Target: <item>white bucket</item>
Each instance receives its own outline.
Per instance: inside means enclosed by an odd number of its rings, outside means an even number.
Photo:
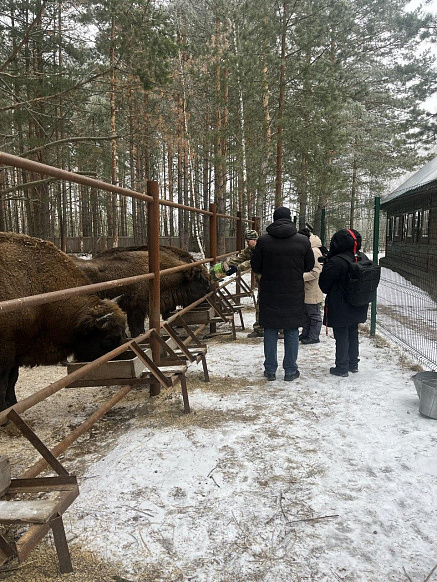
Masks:
[[[422,372],[413,376],[413,380],[420,400],[419,409],[420,413],[425,416],[430,418],[437,419],[437,372]]]

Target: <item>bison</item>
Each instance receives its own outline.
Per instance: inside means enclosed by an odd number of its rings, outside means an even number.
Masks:
[[[72,355],[79,361],[92,361],[122,344],[126,339],[126,316],[115,302],[101,299],[95,294],[70,297],[61,301],[0,313],[0,412],[16,403],[15,387],[20,366],[54,365]],[[72,259],[49,242],[24,235],[2,232],[0,236],[0,301],[8,300],[90,284],[91,282],[75,264]]]
[[[189,263],[195,262],[195,260],[191,254],[187,251],[183,249],[176,247],[168,245],[159,245],[160,253],[172,254],[179,258],[184,262]],[[121,252],[134,251],[148,251],[148,245],[142,245],[138,246],[120,247],[115,247],[101,251],[93,255],[94,258],[99,258],[116,254]]]
[[[140,275],[149,272],[149,259],[148,252],[144,250],[137,250],[145,247],[131,247],[135,250],[125,250],[118,248],[108,250],[101,253],[90,260],[82,259],[75,259],[76,263],[94,283]],[[210,276],[202,266],[193,266],[185,270],[166,275],[161,275],[160,311],[166,319],[169,313],[179,305],[185,307],[208,293],[210,286]],[[131,336],[135,337],[144,332],[144,322],[149,310],[149,279],[123,287],[101,291],[101,296],[110,298],[117,294],[121,294],[120,307],[127,313],[127,320]],[[193,261],[192,257],[186,251],[178,250],[190,257],[192,261],[184,260],[173,251],[166,248],[160,248],[160,270],[179,266]]]

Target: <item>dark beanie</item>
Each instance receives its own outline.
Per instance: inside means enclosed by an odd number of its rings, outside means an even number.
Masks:
[[[291,219],[291,213],[289,208],[285,207],[279,207],[274,210],[273,216],[273,220],[275,221],[279,219],[284,218]]]

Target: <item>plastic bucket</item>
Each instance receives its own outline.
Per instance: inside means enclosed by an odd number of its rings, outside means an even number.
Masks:
[[[425,416],[430,418],[437,419],[437,372],[420,372],[413,376],[413,380],[420,400],[419,409],[420,413]]]

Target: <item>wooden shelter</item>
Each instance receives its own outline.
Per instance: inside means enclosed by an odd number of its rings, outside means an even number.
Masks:
[[[437,273],[437,156],[414,174],[407,180],[382,200],[381,207],[387,214],[386,245],[386,255],[381,261],[381,265],[389,268],[399,273],[416,284],[429,290]]]

